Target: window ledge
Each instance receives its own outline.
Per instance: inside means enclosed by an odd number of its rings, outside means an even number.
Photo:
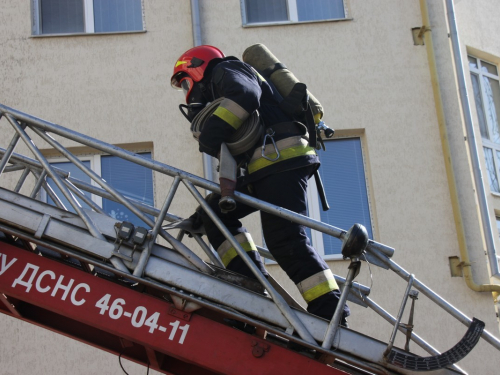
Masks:
[[[128,34],[138,34],[145,33],[148,31],[146,30],[139,30],[137,31],[132,31],[110,32],[88,33],[71,33],[51,34],[47,34],[31,35],[30,38],[42,38],[63,37],[84,36],[92,36],[107,35]]]
[[[322,256],[325,261],[343,261],[345,260],[342,255],[343,254],[332,254],[328,255],[324,255]]]
[[[500,198],[500,193],[492,192],[490,190],[491,195],[492,195],[497,198]]]
[[[301,21],[282,21],[270,22],[256,23],[252,23],[242,24],[243,28],[263,27],[270,26],[280,26],[289,25],[304,24],[315,23],[336,22],[351,21],[354,19],[352,18],[344,18],[340,19],[331,19],[323,20]]]

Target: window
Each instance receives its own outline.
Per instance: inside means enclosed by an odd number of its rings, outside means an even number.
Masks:
[[[241,0],[241,6],[244,25],[263,24],[271,24],[289,23],[319,21],[341,19],[346,19],[346,12],[344,4],[344,0]]]
[[[143,31],[143,23],[142,0],[32,0],[33,20],[33,35],[60,34],[89,33],[103,33],[118,32]]]
[[[500,193],[499,177],[500,159],[500,124],[498,116],[500,112],[500,87],[497,66],[469,55],[469,66],[479,124],[482,139],[490,190],[494,193]]]
[[[153,182],[153,176],[151,170],[115,156],[103,155],[93,155],[80,158],[85,165],[101,176],[105,181],[119,192],[128,198],[136,200],[154,207]],[[112,217],[118,220],[131,222],[137,226],[145,226],[145,223],[124,206],[116,202],[96,196],[90,193],[84,192],[86,196],[90,198]],[[75,165],[68,161],[52,159],[49,161],[56,167],[70,172],[71,176],[90,184],[97,185],[83,172]],[[68,210],[75,212],[70,204],[64,197],[55,184],[53,180],[49,178],[48,183],[60,198]],[[55,204],[50,198],[43,194],[41,198],[51,204]],[[138,154],[151,160],[151,152]],[[90,207],[80,200],[81,207],[88,208]]]
[[[360,223],[366,227],[369,237],[373,238],[369,201],[361,142],[361,138],[343,138],[325,142],[326,150],[318,153],[321,160],[320,174],[330,208],[328,211],[323,211],[321,205],[313,178],[309,179],[310,185],[308,190],[309,202],[309,216],[313,218],[342,229],[347,230],[355,223]],[[317,251],[328,259],[341,259],[341,241],[336,238],[315,231],[308,233]]]

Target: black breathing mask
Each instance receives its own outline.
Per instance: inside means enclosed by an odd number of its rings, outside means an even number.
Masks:
[[[203,94],[201,89],[200,84],[194,84],[190,94],[187,100],[187,104],[180,104],[179,109],[185,118],[190,122],[194,119],[199,112],[205,107],[208,101]]]

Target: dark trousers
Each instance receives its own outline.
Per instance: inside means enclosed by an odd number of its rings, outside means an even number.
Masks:
[[[261,219],[264,237],[267,247],[280,266],[292,280],[296,284],[319,272],[328,269],[328,265],[312,246],[307,236],[304,226],[283,218],[261,211]],[[309,177],[314,170],[314,166],[309,166],[277,173],[263,178],[253,183],[251,187],[252,196],[262,200],[300,214],[307,215],[307,185]],[[238,220],[257,210],[238,202],[236,210],[225,214],[221,213],[218,203],[220,196],[213,193],[207,200],[211,207],[233,235],[247,231]],[[328,293],[312,301],[307,309],[312,313],[330,319],[338,302],[339,295],[338,291]],[[202,217],[208,238],[213,247],[217,249],[226,239],[207,215],[203,213]],[[238,255],[226,266],[230,270],[250,277],[254,277],[250,270]],[[257,252],[253,251],[247,253],[263,273],[268,275],[260,256]],[[346,306],[345,316],[350,315]]]

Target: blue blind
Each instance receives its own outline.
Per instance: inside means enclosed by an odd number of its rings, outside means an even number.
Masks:
[[[70,162],[61,162],[59,163],[50,163],[55,167],[62,169],[69,172],[71,177],[76,178],[90,184],[91,180],[90,177],[80,170],[77,166]],[[72,206],[62,193],[58,188],[55,183],[51,178],[47,178],[47,182],[49,186],[53,189],[55,193],[70,212],[76,213]],[[77,198],[81,206],[85,208],[91,208],[86,204]],[[51,204],[55,206],[55,204],[51,198],[47,195],[47,203]],[[90,161],[83,161],[82,163],[88,168],[90,168]],[[91,194],[87,192],[82,191],[84,195],[91,199]]]
[[[297,4],[298,20],[301,21],[306,21],[321,20],[332,19],[345,18],[344,7],[343,0],[296,0]]]
[[[41,17],[42,33],[45,34],[70,33],[79,33],[84,32],[83,0],[40,0],[41,10]]]
[[[142,15],[142,7],[141,0],[94,0],[94,31],[99,32],[137,31],[143,30]]]
[[[287,0],[245,0],[246,8],[246,13],[247,23],[273,22],[274,21],[284,21],[288,20]]]
[[[347,230],[355,223],[359,223],[365,226],[371,239],[372,231],[362,153],[360,138],[329,140],[326,144],[326,151],[319,153],[321,161],[320,174],[322,178],[330,208],[327,212],[321,210],[321,221],[340,228]],[[324,251],[325,255],[340,254],[341,242],[336,238],[323,234]]]
[[[104,180],[125,196],[152,206],[154,206],[153,187],[153,178],[151,170],[133,163],[114,156],[101,156],[101,175]],[[103,210],[111,216],[121,221],[128,221],[137,226],[144,226],[145,224],[129,210],[121,204],[103,198]],[[151,153],[142,153],[141,156],[146,158],[151,159]]]

